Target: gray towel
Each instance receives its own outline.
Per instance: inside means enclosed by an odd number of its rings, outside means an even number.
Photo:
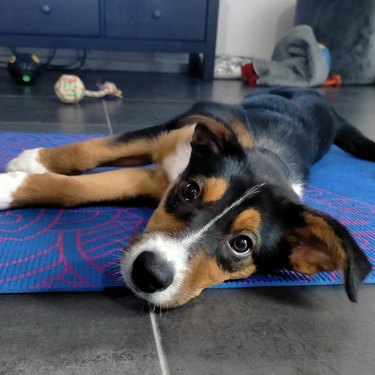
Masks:
[[[253,64],[255,71],[259,78],[256,85],[275,86],[273,85],[282,86],[309,87],[321,85],[328,77],[329,71],[328,67],[311,27],[307,25],[302,25],[294,27],[289,33],[278,42],[272,54],[272,61],[261,59],[254,59]]]

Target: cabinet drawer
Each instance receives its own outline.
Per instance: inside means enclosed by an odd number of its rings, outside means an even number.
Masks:
[[[64,35],[91,36],[95,36],[99,35],[99,0],[4,0],[0,0],[0,33],[33,34]]]
[[[181,40],[201,41],[205,39],[206,12],[207,4],[207,0],[105,0],[106,37],[113,37],[135,39]]]

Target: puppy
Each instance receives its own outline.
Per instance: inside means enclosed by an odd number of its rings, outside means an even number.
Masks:
[[[49,205],[67,207],[104,202],[117,202],[137,198],[150,198],[156,201],[157,206],[144,232],[130,241],[121,260],[122,277],[135,294],[159,307],[179,307],[201,293],[203,289],[226,280],[245,278],[255,272],[267,272],[284,268],[311,275],[321,271],[342,270],[344,275],[346,292],[351,301],[357,301],[357,288],[370,271],[371,265],[346,228],[333,218],[303,205],[301,199],[310,166],[323,157],[333,143],[355,156],[366,160],[375,161],[375,143],[365,137],[335,112],[320,95],[312,91],[292,89],[269,89],[249,96],[236,106],[206,102],[197,103],[187,112],[162,125],[127,133],[111,138],[94,139],[55,148],[42,148],[24,151],[7,165],[7,173],[0,175],[0,207],[4,209],[24,206]],[[96,167],[110,165],[124,167],[146,165],[155,166],[138,168],[126,168],[95,174],[78,175]]]

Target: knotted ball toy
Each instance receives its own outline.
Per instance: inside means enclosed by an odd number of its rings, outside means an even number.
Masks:
[[[57,96],[61,102],[66,103],[72,104],[79,103],[85,96],[101,98],[102,97],[113,97],[122,98],[122,91],[118,89],[114,83],[109,82],[105,82],[99,86],[99,91],[95,91],[87,90],[84,85],[82,81],[78,76],[72,75],[62,75],[56,83],[54,87]]]

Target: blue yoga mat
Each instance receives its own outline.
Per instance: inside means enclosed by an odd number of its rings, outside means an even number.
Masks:
[[[99,291],[105,288],[123,285],[119,272],[118,261],[124,244],[133,234],[141,232],[153,211],[146,208],[128,208],[119,206],[103,207],[94,206],[75,209],[23,209],[0,211],[0,293],[14,293],[56,291]],[[304,198],[306,204],[332,215],[348,228],[375,266],[375,163],[357,160],[333,146],[328,154],[312,168],[310,182]],[[90,138],[86,135],[1,133],[0,138],[0,167],[3,169],[7,162],[24,149],[28,148],[57,146]],[[288,271],[281,271],[274,275],[265,276],[255,275],[245,280],[228,282],[215,287],[230,288],[262,286],[317,285],[342,284],[341,273],[321,273],[311,277]],[[375,283],[375,267],[365,282]]]

